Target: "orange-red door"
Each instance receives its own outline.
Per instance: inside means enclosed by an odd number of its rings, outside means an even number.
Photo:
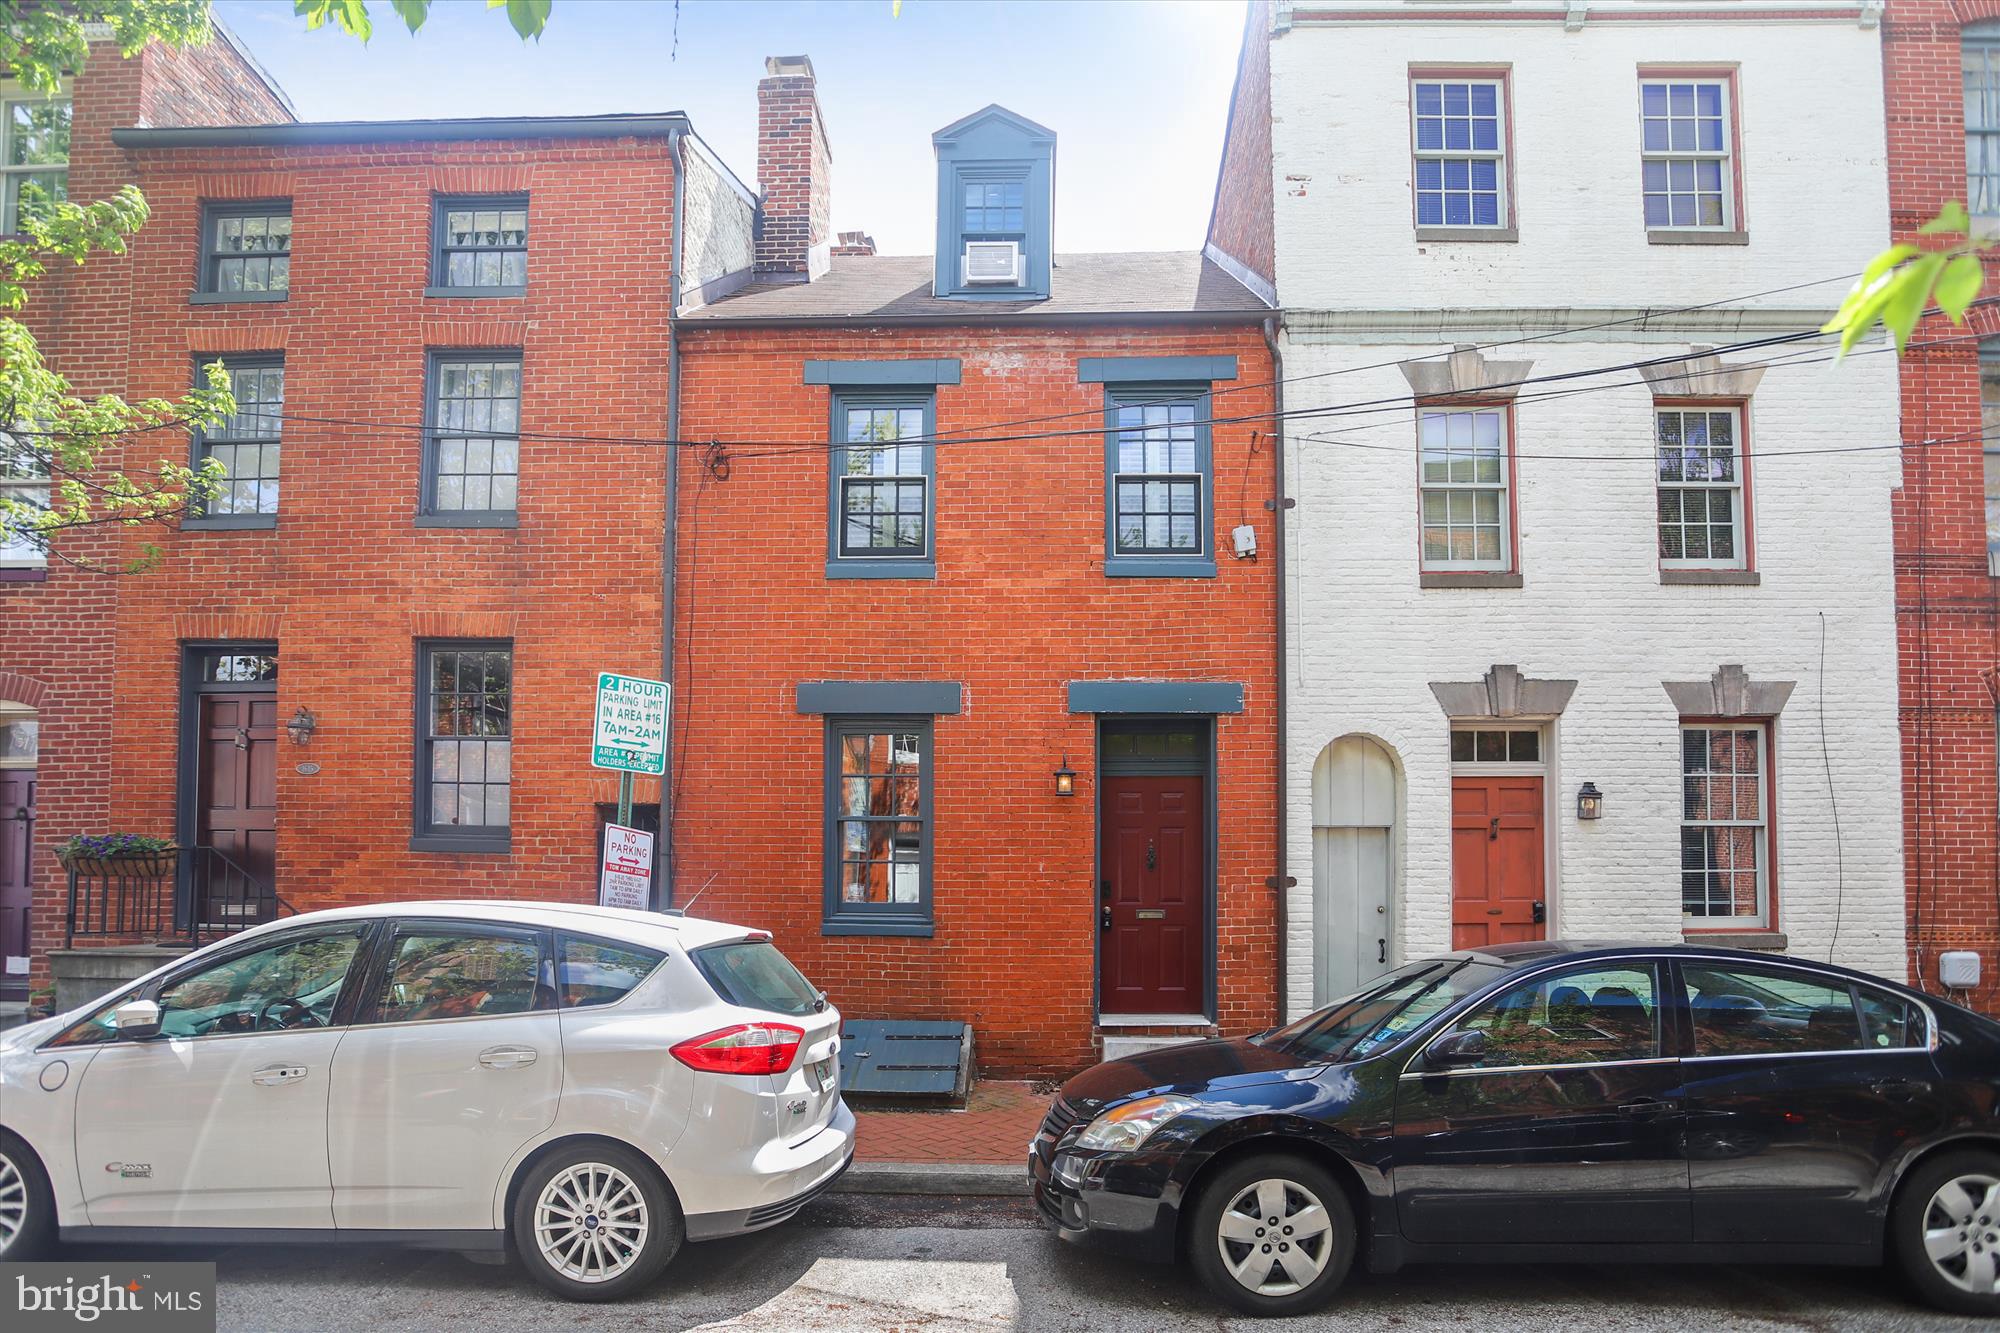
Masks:
[[[1474,949],[1498,943],[1545,939],[1545,891],[1543,779],[1539,777],[1483,777],[1454,777],[1452,799],[1453,948]]]
[[[1119,1014],[1194,1014],[1203,1011],[1205,940],[1203,897],[1205,864],[1203,779],[1195,776],[1107,776],[1102,793],[1100,936],[1101,1012]]]

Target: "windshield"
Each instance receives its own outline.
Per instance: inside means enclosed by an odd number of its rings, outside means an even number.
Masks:
[[[1292,1023],[1252,1040],[1306,1061],[1332,1061],[1361,1058],[1399,1042],[1447,1008],[1504,975],[1504,969],[1465,959],[1434,959],[1409,964],[1375,979],[1366,987]]]
[[[715,945],[693,950],[689,955],[717,993],[728,1003],[794,1016],[815,1012],[825,1007],[818,991],[805,979],[773,943],[751,940]]]

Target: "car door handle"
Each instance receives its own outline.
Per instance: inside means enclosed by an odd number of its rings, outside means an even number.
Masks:
[[[1884,1078],[1870,1084],[1871,1091],[1889,1100],[1905,1101],[1912,1100],[1929,1090],[1929,1085],[1923,1082],[1902,1078]]]
[[[306,1077],[308,1072],[307,1067],[300,1065],[270,1066],[255,1071],[250,1077],[253,1084],[264,1086],[272,1086],[300,1080]]]
[[[522,1067],[533,1064],[538,1057],[535,1049],[523,1046],[495,1046],[482,1051],[478,1057],[479,1063],[488,1068],[505,1069]]]
[[[1619,1105],[1617,1109],[1621,1115],[1634,1119],[1655,1119],[1679,1109],[1678,1104],[1671,1100],[1644,1099]]]

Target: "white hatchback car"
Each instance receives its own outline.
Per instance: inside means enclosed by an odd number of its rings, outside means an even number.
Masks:
[[[760,931],[693,918],[558,904],[472,901],[370,905],[283,918],[197,951],[86,1008],[0,1034],[0,1260],[26,1260],[58,1241],[354,1242],[516,1252],[539,1282],[573,1300],[612,1300],[653,1280],[686,1240],[757,1230],[788,1219],[849,1165],[856,1125],[837,1089],[839,1015]]]

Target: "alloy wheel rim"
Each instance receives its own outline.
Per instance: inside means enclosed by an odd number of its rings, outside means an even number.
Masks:
[[[1927,1255],[1937,1273],[1958,1290],[1985,1296],[2000,1295],[2000,1176],[1986,1173],[1968,1173],[1943,1183],[1933,1195],[1924,1213],[1923,1244]]]
[[[1319,1197],[1296,1181],[1270,1177],[1244,1186],[1221,1212],[1216,1243],[1225,1267],[1237,1284],[1260,1296],[1286,1296],[1310,1286],[1325,1270],[1334,1245],[1333,1223]]]
[[[8,1156],[0,1153],[0,1255],[8,1252],[26,1225],[28,1204],[26,1179],[17,1164]]]
[[[612,1280],[633,1267],[650,1233],[649,1213],[644,1196],[632,1179],[617,1168],[601,1163],[587,1162],[570,1166],[553,1177],[540,1192],[534,1212],[535,1241],[544,1260],[558,1273],[575,1281],[594,1284]]]

